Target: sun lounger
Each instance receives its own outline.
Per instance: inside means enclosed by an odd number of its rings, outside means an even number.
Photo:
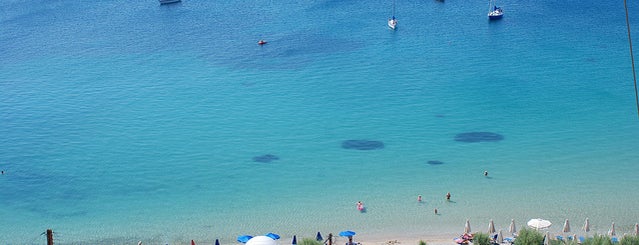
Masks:
[[[515,238],[507,237],[505,238],[504,239],[504,243],[509,244],[513,244],[515,240]]]

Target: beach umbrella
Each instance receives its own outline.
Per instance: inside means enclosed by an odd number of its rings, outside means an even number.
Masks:
[[[502,235],[502,230],[499,230],[499,232],[497,238],[497,242],[498,244],[502,244],[504,240],[503,233]]]
[[[608,235],[611,236],[616,236],[615,229],[615,224],[613,221],[610,229],[608,232]]]
[[[590,231],[590,227],[589,220],[590,219],[586,218],[585,223],[583,228],[585,232],[589,232]]]
[[[509,231],[511,234],[515,234],[517,232],[515,223],[514,219],[511,219],[511,223],[509,227]]]
[[[639,223],[636,223],[635,226],[634,231],[636,236],[639,236]]]
[[[488,226],[488,233],[491,234],[495,233],[496,231],[496,229],[495,229],[493,220],[491,219]]]
[[[277,242],[273,239],[271,237],[265,236],[255,236],[246,242],[246,245],[277,245]]]
[[[316,235],[316,240],[319,241],[323,241],[323,238],[320,232],[318,231]]]
[[[215,244],[216,245],[220,245],[219,240],[220,239],[216,239]]]
[[[355,235],[356,233],[352,231],[348,230],[344,231],[343,231],[339,233],[340,236],[347,237],[351,237]]]
[[[464,231],[464,233],[471,233],[471,229],[469,220],[468,218],[465,224]]]
[[[252,238],[253,238],[252,236],[248,235],[241,235],[243,236],[239,236],[237,239],[237,241],[242,243],[246,243]]]
[[[297,240],[295,234],[294,236],[291,244],[293,245],[297,245]]]
[[[277,234],[271,233],[267,233],[269,234],[264,235],[271,238],[275,240],[279,239],[281,237]]]
[[[570,232],[570,228],[569,221],[570,220],[566,219],[563,227],[563,232],[565,233]]]
[[[549,227],[553,224],[550,221],[538,218],[536,219],[532,219],[527,222],[527,225],[532,228],[539,229],[544,229]]]

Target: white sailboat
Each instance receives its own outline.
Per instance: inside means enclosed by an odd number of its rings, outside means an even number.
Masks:
[[[501,19],[503,16],[503,12],[502,8],[497,6],[494,0],[490,0],[489,3],[489,11],[488,16],[490,20]]]
[[[397,19],[395,17],[395,0],[393,0],[392,3],[392,16],[388,21],[388,27],[394,30],[396,29],[397,23]]]

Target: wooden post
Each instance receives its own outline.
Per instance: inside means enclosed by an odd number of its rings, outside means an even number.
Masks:
[[[47,229],[46,233],[47,239],[47,245],[51,245],[55,244],[53,242],[53,233],[51,229]]]

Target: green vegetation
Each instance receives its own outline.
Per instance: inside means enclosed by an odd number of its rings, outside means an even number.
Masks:
[[[538,245],[543,244],[544,236],[544,235],[537,231],[524,228],[520,230],[515,242],[518,245]]]
[[[488,234],[482,233],[481,232],[473,235],[473,244],[478,245],[491,245],[490,237]]]
[[[619,245],[639,245],[639,236],[636,236],[632,235],[630,236],[625,236],[620,240]]]
[[[625,236],[620,239],[618,243],[613,243],[611,237],[606,235],[594,235],[593,237],[589,237],[584,240],[580,245],[639,245],[639,237],[633,235]],[[516,245],[539,245],[543,244],[544,234],[539,232],[535,230],[526,229],[522,229],[516,239]],[[578,241],[572,240],[565,240],[563,241],[559,240],[554,239],[550,240],[550,245],[579,245]]]
[[[318,241],[313,238],[303,238],[299,245],[325,245],[320,241]]]
[[[586,245],[612,245],[612,243],[610,237],[602,235],[594,235],[593,237],[589,238],[588,238],[581,244]]]
[[[419,245],[427,245],[427,243],[425,241],[421,240],[419,241]],[[636,244],[631,244],[634,245]],[[628,245],[630,245],[629,243]]]

